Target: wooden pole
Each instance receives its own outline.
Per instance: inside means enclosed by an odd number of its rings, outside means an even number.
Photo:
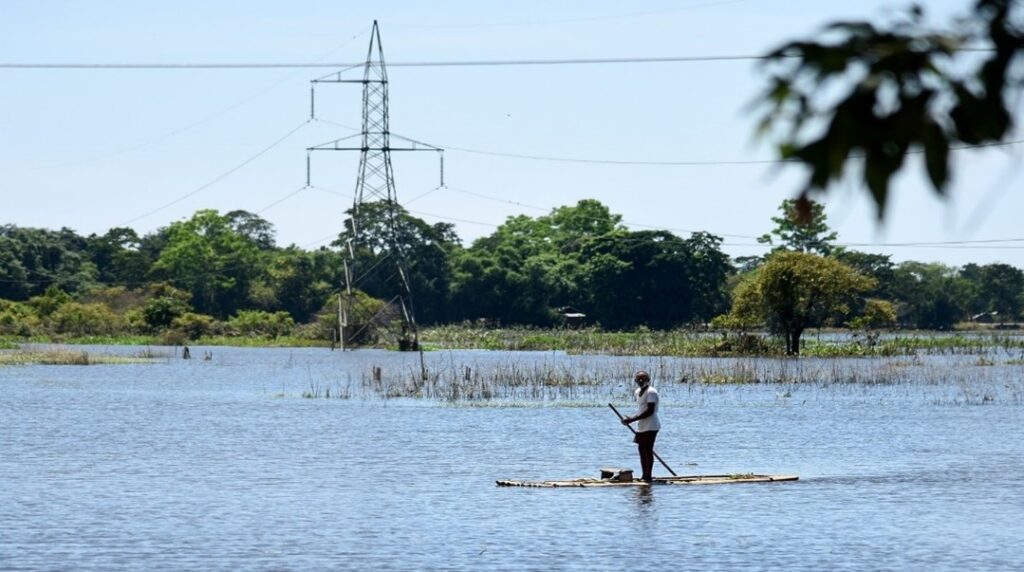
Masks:
[[[663,460],[657,453],[652,451],[655,458],[674,476],[678,476]],[[624,420],[624,416],[609,402],[609,407],[613,410],[618,417],[619,417],[620,421]],[[629,425],[625,425],[635,436],[637,432],[633,427]]]

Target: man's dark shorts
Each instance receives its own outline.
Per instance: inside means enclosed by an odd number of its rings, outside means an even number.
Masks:
[[[635,434],[634,442],[640,447],[653,449],[658,431],[648,431]]]

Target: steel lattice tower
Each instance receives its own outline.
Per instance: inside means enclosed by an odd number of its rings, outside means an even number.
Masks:
[[[362,83],[362,126],[360,147],[342,146],[341,142],[356,138],[351,136],[313,147],[307,150],[358,151],[360,156],[352,210],[343,235],[344,280],[343,291],[339,301],[339,321],[342,346],[347,341],[358,342],[361,333],[370,324],[350,322],[361,313],[355,291],[365,277],[374,272],[392,271],[386,282],[394,287],[384,313],[396,314],[394,321],[387,316],[378,320],[379,327],[398,322],[398,327],[389,332],[401,350],[419,350],[418,334],[405,254],[399,238],[400,210],[397,200],[391,156],[391,151],[442,151],[435,147],[419,143],[412,147],[392,147],[390,141],[388,79],[378,25],[374,20],[362,79],[342,79],[342,71],[313,81],[314,87],[318,83]],[[357,251],[365,238],[359,227],[360,215],[368,202],[382,205],[387,235],[382,242],[377,262],[369,268],[358,268]]]

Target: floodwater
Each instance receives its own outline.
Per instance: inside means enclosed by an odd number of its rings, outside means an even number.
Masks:
[[[562,398],[545,394],[494,402],[380,397],[363,391],[375,365],[384,377],[418,371],[416,356],[376,351],[332,352],[322,349],[191,348],[194,358],[212,350],[211,361],[177,359],[170,348],[153,348],[167,356],[139,365],[0,367],[0,570],[188,569],[193,570],[595,570],[622,569],[779,570],[1024,570],[1024,405],[1021,391],[1024,367],[1009,362],[979,367],[970,356],[924,358],[925,372],[963,370],[956,379],[901,379],[900,383],[816,383],[705,385],[658,378],[658,372],[686,366],[687,360],[570,356],[554,353],[428,352],[428,370],[507,367],[624,372],[621,377]],[[604,403],[627,403],[628,370],[652,368],[664,404],[657,450],[678,474],[748,473],[799,474],[800,482],[594,489],[512,489],[495,487],[495,479],[546,479],[595,476],[602,465],[639,468],[629,434]],[[351,398],[303,398],[333,387]],[[143,348],[88,348],[91,352],[136,354]]]

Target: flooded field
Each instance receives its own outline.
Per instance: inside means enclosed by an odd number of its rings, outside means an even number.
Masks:
[[[498,570],[601,569],[645,565],[652,569],[1021,569],[1024,565],[1024,490],[1015,479],[1024,469],[1024,364],[1011,352],[848,359],[733,359],[576,356],[547,352],[428,351],[426,381],[422,378],[418,356],[377,351],[333,352],[321,349],[192,348],[193,360],[181,360],[172,348],[86,347],[90,355],[134,358],[123,363],[90,365],[9,365],[0,370],[0,569],[394,569]],[[631,489],[545,490],[497,488],[495,479],[547,479],[596,476],[599,466],[638,467],[630,436],[605,404],[627,405],[630,374],[639,367],[651,371],[665,404],[657,451],[679,474],[748,473],[800,474],[796,483]],[[650,550],[644,563],[637,559],[641,544]]]

